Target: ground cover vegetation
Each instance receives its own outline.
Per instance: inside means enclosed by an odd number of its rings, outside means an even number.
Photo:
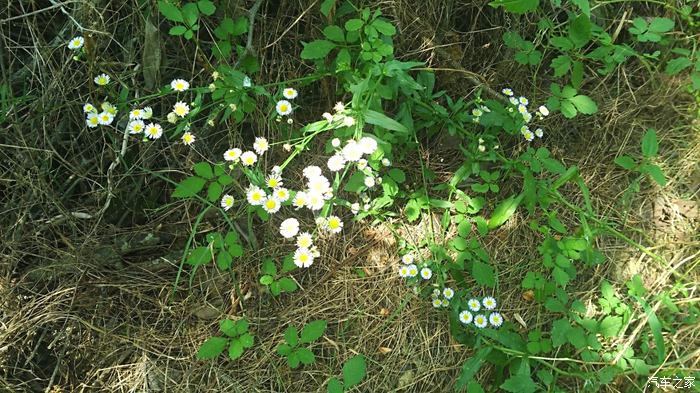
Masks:
[[[3,181],[0,386],[10,391],[113,391],[542,392],[698,390],[698,264],[700,260],[700,56],[698,50],[700,11],[697,3],[624,0],[529,0],[389,2],[338,0],[296,1],[125,0],[116,2],[11,3],[0,14],[0,112]]]

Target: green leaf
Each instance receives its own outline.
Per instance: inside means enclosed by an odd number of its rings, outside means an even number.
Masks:
[[[656,134],[655,129],[649,128],[642,139],[641,146],[643,155],[648,158],[656,156],[658,153],[658,149],[659,147]]]
[[[201,12],[206,15],[209,16],[213,15],[216,10],[216,7],[212,1],[206,0],[201,0],[197,2],[197,5],[200,11]]]
[[[228,342],[228,339],[221,337],[211,337],[202,344],[197,353],[197,359],[211,359],[216,357],[222,353],[224,349]]]
[[[589,0],[571,0],[571,3],[576,4],[574,5],[578,6],[582,13],[589,17],[590,17],[590,7]]]
[[[592,36],[591,25],[590,18],[586,15],[580,15],[569,23],[569,37],[572,42],[578,47],[582,47],[589,42]]]
[[[566,55],[560,55],[552,60],[551,67],[554,71],[554,77],[560,77],[566,74],[569,70],[571,66],[572,60],[570,56]]]
[[[315,341],[322,336],[326,328],[327,324],[326,320],[316,320],[306,325],[303,329],[301,333],[301,343],[309,343]]]
[[[364,22],[360,19],[349,19],[345,24],[345,29],[348,31],[356,31],[360,29],[363,26]]]
[[[421,209],[420,205],[416,199],[410,199],[407,203],[404,212],[408,221],[413,222],[420,217]]]
[[[201,191],[205,184],[206,180],[202,178],[196,176],[192,176],[185,179],[178,184],[173,192],[172,196],[176,198],[188,198],[194,196]]]
[[[505,200],[500,203],[495,209],[489,221],[488,225],[489,229],[494,229],[502,225],[514,214],[522,199],[524,194],[521,194],[517,196],[511,196]]]
[[[526,368],[521,366],[521,367],[517,374],[507,379],[504,383],[500,385],[500,388],[506,391],[516,393],[532,393],[538,391],[538,386],[533,380],[531,376],[529,371],[529,367]],[[522,364],[527,364],[525,360]]]
[[[564,101],[560,101],[560,110],[563,115],[567,118],[569,119],[573,118],[577,115],[577,111],[575,106],[568,100],[562,100]]]
[[[539,0],[497,0],[489,2],[489,5],[495,8],[502,7],[507,11],[512,13],[519,14],[523,14],[528,12],[533,11],[539,6]]]
[[[327,56],[336,46],[333,42],[325,40],[316,40],[309,43],[304,44],[304,48],[300,54],[301,58],[306,60],[313,59],[321,59]]]
[[[249,333],[245,333],[240,336],[240,341],[244,348],[251,348],[254,344],[254,336],[253,336]]]
[[[380,19],[376,19],[371,25],[375,28],[381,33],[385,35],[392,36],[396,34],[396,28],[390,23],[384,20]]]
[[[606,316],[601,322],[599,326],[599,332],[606,338],[615,337],[618,333],[622,327],[622,318],[615,316]]]
[[[186,26],[178,25],[177,26],[173,26],[169,31],[169,35],[178,36],[183,35],[187,30]]]
[[[568,342],[572,344],[576,349],[582,349],[587,346],[587,341],[586,336],[584,330],[580,327],[573,327],[569,332],[567,338]]]
[[[568,99],[576,108],[580,112],[584,114],[593,114],[597,112],[598,108],[595,102],[589,97],[585,95],[578,95]]]
[[[495,278],[495,274],[493,269],[490,265],[474,259],[472,267],[472,275],[478,284],[493,288],[496,282]]]
[[[644,170],[655,182],[661,186],[666,186],[667,182],[663,172],[657,165],[652,164],[644,165]]]
[[[298,334],[297,329],[295,326],[291,325],[285,330],[284,335],[284,337],[286,341],[290,346],[295,347],[298,343]]]
[[[469,381],[471,381],[481,367],[485,358],[491,353],[492,347],[488,346],[480,349],[470,358],[462,365],[462,369],[459,378],[455,384],[455,388],[458,389],[465,387]]]
[[[282,277],[279,281],[281,289],[286,292],[292,292],[297,291],[298,287],[295,281],[292,279],[288,277]]]
[[[212,260],[212,255],[211,250],[207,247],[198,247],[191,251],[191,252],[187,259],[187,263],[193,266],[197,266],[202,265],[208,263]]]
[[[169,2],[164,0],[160,0],[158,3],[158,9],[168,20],[176,22],[183,22],[182,14],[179,8]]]
[[[663,33],[671,31],[675,25],[674,21],[668,18],[663,18],[655,17],[648,26],[648,31],[656,33]]]
[[[207,198],[210,202],[214,202],[218,200],[221,196],[223,190],[222,186],[218,183],[214,182],[209,185],[207,192]]]
[[[181,10],[184,21],[184,23],[190,27],[193,27],[196,23],[199,16],[199,11],[195,3],[187,3],[183,5]]]
[[[298,355],[296,351],[294,351],[289,354],[287,358],[287,362],[290,367],[290,368],[295,369],[299,366],[300,362]]]
[[[558,347],[568,342],[568,335],[572,329],[570,323],[567,318],[563,318],[555,321],[552,326],[551,335],[552,342],[553,346]]]
[[[388,117],[382,113],[372,110],[366,110],[364,114],[365,121],[370,124],[376,125],[386,129],[403,133],[408,134],[409,130],[402,124]]]
[[[238,335],[237,332],[236,327],[234,322],[228,319],[225,319],[220,321],[219,325],[221,330],[226,336],[231,337],[235,337]]]
[[[631,170],[632,169],[636,166],[636,161],[635,163],[634,159],[629,156],[624,155],[615,158],[614,162],[618,165],[627,170]]]
[[[232,257],[230,253],[226,251],[220,251],[217,256],[216,260],[217,266],[220,270],[226,270],[230,268],[232,264]]]
[[[264,275],[260,277],[259,282],[263,285],[267,286],[273,283],[274,282],[274,278],[272,276],[268,275]]]
[[[331,10],[335,4],[337,0],[324,0],[320,7],[320,10],[323,15],[327,17],[329,16]]]
[[[358,355],[349,359],[343,366],[342,370],[344,387],[347,389],[360,383],[365,376],[366,372],[366,362],[364,356]]]
[[[667,64],[665,70],[666,74],[671,75],[675,75],[679,73],[693,64],[689,58],[685,57],[681,57],[670,60]]]
[[[397,168],[393,168],[389,170],[388,175],[399,184],[405,182],[406,178],[405,172],[400,169]]]
[[[329,381],[327,388],[327,393],[342,393],[344,392],[344,388],[342,383],[336,378],[331,378]]]
[[[282,356],[287,356],[291,353],[291,349],[290,345],[284,344],[280,344],[277,348],[277,353]]]
[[[249,322],[245,319],[241,319],[236,322],[236,326],[237,332],[240,335],[248,331],[249,326]]]
[[[277,274],[277,268],[273,260],[268,258],[264,260],[262,265],[261,270],[262,273],[267,275],[274,276]]]
[[[315,357],[312,351],[307,348],[299,348],[296,352],[296,354],[302,364],[307,365],[313,364],[315,361]]]
[[[345,191],[354,193],[355,192],[359,192],[364,186],[364,181],[365,175],[361,172],[356,172],[349,178],[344,187]]]
[[[344,42],[345,38],[344,37],[344,33],[343,29],[338,26],[334,25],[329,25],[324,28],[323,31],[324,36],[330,40],[338,42]]]
[[[200,163],[196,163],[193,167],[195,173],[201,177],[205,178],[206,179],[212,179],[214,176],[213,169],[211,165],[209,163],[205,162],[198,162]]]
[[[229,349],[229,357],[231,360],[235,360],[241,357],[244,351],[244,348],[240,340],[241,339],[233,339],[231,342]]]

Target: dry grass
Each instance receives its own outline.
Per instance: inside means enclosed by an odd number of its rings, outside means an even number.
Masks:
[[[69,392],[92,391],[178,391],[302,392],[322,390],[329,378],[338,375],[343,361],[359,352],[369,357],[369,374],[358,391],[442,392],[452,385],[469,352],[450,338],[446,316],[415,297],[395,276],[396,246],[385,229],[358,223],[342,237],[323,244],[323,259],[310,271],[294,275],[303,289],[294,295],[272,299],[257,286],[258,264],[266,255],[282,255],[273,239],[260,239],[266,247],[237,266],[243,296],[239,298],[229,275],[200,268],[191,285],[181,281],[174,299],[170,299],[181,253],[195,213],[194,206],[169,200],[167,186],[148,173],[149,169],[173,178],[204,157],[217,157],[221,145],[251,139],[253,129],[274,139],[277,125],[261,122],[210,128],[195,151],[162,144],[132,145],[122,164],[108,172],[122,141],[120,134],[84,129],[80,108],[86,99],[99,100],[84,67],[76,67],[61,44],[77,30],[74,19],[93,31],[97,60],[129,86],[140,86],[144,12],[134,0],[118,2],[57,3],[65,9],[40,2],[14,2],[0,10],[0,61],[2,78],[23,101],[0,103],[8,116],[2,127],[0,158],[2,207],[0,261],[0,390]],[[553,118],[546,141],[555,156],[579,167],[591,191],[595,209],[608,220],[641,229],[624,233],[664,256],[684,279],[684,303],[697,302],[698,219],[678,201],[700,202],[700,127],[694,118],[695,103],[682,91],[683,81],[652,78],[634,61],[608,77],[586,86],[602,109],[596,117],[571,123]],[[414,1],[372,1],[397,23],[400,32],[395,51],[403,59],[424,59],[431,67],[464,68],[495,87],[507,84],[540,98],[547,94],[522,76],[501,44],[500,34],[518,23],[480,2],[425,0],[419,8]],[[319,13],[312,1],[266,1],[259,13],[254,44],[262,60],[258,81],[272,82],[293,78],[311,71],[299,58],[300,41],[318,35]],[[550,322],[550,314],[524,299],[520,283],[527,269],[537,270],[537,236],[527,227],[527,218],[518,214],[485,244],[499,273],[499,296],[505,315],[519,314],[531,329]],[[618,239],[603,237],[598,242],[609,262],[581,274],[575,288],[590,305],[603,278],[619,287],[634,273],[641,273],[652,294],[668,289],[678,280],[669,270]],[[624,214],[620,200],[630,179],[611,162],[616,155],[638,151],[640,137],[648,126],[661,131],[661,164],[670,179],[664,190],[646,184]],[[257,346],[239,361],[199,362],[193,355],[202,341],[215,333],[218,319],[244,317],[251,319]],[[315,347],[317,365],[291,372],[273,352],[287,324],[299,325],[321,317],[330,321],[327,333]],[[163,78],[193,74],[205,81],[206,60],[189,63],[196,56],[191,47],[163,41]],[[682,327],[665,338],[672,346],[669,363],[697,369],[699,340],[695,329]],[[424,157],[436,173],[451,173],[461,162],[451,144],[433,140]],[[324,82],[316,93],[305,92],[305,105],[313,118],[337,101],[336,87]],[[454,96],[467,96],[475,87],[462,79],[463,73],[438,73],[439,86]],[[241,15],[253,1],[222,1],[230,12]],[[199,230],[213,231],[222,225],[212,218]],[[607,389],[621,392],[629,381],[621,379]],[[566,222],[575,225],[576,218],[561,211]],[[578,202],[581,196],[569,189],[569,198]],[[401,227],[414,236],[421,228]]]

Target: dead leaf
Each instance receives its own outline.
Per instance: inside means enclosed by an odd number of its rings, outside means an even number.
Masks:
[[[385,347],[379,347],[378,349],[378,353],[385,355],[391,352],[392,350],[391,348]]]
[[[389,315],[390,313],[390,311],[386,308],[381,308],[380,312],[380,316],[385,317]]]
[[[534,293],[532,290],[528,290],[524,292],[523,291],[522,298],[525,300],[530,302],[534,301],[535,297],[534,298]]]

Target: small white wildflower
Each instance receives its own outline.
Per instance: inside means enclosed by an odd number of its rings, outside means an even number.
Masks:
[[[143,109],[137,108],[133,108],[129,113],[129,119],[132,120],[138,120],[143,119],[144,115],[144,113]]]
[[[354,118],[350,116],[345,116],[343,119],[343,126],[348,127],[352,127],[356,122]]]
[[[302,268],[308,268],[313,264],[314,256],[310,250],[306,248],[299,248],[295,251],[293,259],[296,266]]]
[[[487,319],[484,315],[480,314],[474,316],[474,325],[478,328],[485,328],[487,325],[488,324]]]
[[[421,277],[425,280],[429,280],[432,276],[432,270],[429,268],[425,267],[421,269],[420,272]]]
[[[242,82],[242,85],[244,88],[248,88],[252,86],[252,81],[250,77],[246,76],[245,76]]]
[[[387,158],[383,158],[381,161],[382,165],[386,167],[390,166],[391,165],[391,161]]]
[[[76,49],[80,49],[84,44],[84,38],[81,36],[76,36],[68,42],[68,48],[71,49],[75,50]]]
[[[450,302],[448,299],[442,299],[441,302],[441,306],[444,307],[444,308],[449,306]]]
[[[496,312],[494,312],[489,315],[489,321],[492,326],[496,327],[496,328],[501,326],[503,322],[503,319],[500,313]]]
[[[302,172],[304,176],[308,179],[310,179],[321,176],[322,175],[322,171],[320,167],[313,165],[305,167]]]
[[[307,202],[307,195],[304,191],[300,191],[295,194],[295,195],[293,199],[292,204],[297,210],[300,208],[305,206]]]
[[[279,100],[276,105],[276,109],[277,113],[281,116],[285,116],[291,114],[292,112],[292,106],[290,102],[286,100]]]
[[[548,116],[550,112],[546,106],[541,106],[538,108],[538,112],[543,116]]]
[[[335,154],[329,158],[327,164],[328,167],[331,172],[337,172],[343,170],[345,167],[345,158],[340,154]]]
[[[83,107],[83,111],[87,114],[88,113],[97,112],[96,108],[91,104],[90,103],[86,103]]]
[[[283,143],[283,150],[287,152],[291,151],[291,147],[292,148],[290,144],[289,143],[285,143],[284,145]]]
[[[267,187],[271,188],[275,188],[279,187],[284,184],[280,173],[276,172],[273,171],[270,175],[268,175],[266,179],[266,183]]]
[[[228,211],[233,205],[235,201],[233,196],[227,194],[222,197],[220,204],[222,208],[226,211]]]
[[[480,152],[485,152],[486,148],[484,145],[480,145],[479,144],[478,149]]]
[[[472,110],[472,116],[477,117],[479,117],[483,115],[483,111],[480,109],[476,109],[476,108]]]
[[[327,112],[324,112],[322,115],[322,116],[327,122],[331,123],[333,120],[333,115]]]
[[[170,85],[173,90],[179,92],[183,92],[189,89],[190,83],[182,79],[176,79],[172,81]]]
[[[242,153],[241,149],[237,148],[233,148],[226,151],[223,156],[224,156],[225,161],[230,161],[234,162],[238,161],[242,154]]]
[[[184,102],[180,101],[175,104],[172,112],[176,114],[177,116],[181,117],[185,117],[190,111],[190,107]]]
[[[522,133],[523,137],[529,142],[533,140],[534,139],[534,135],[532,131],[528,130],[526,130],[526,131]]]
[[[110,76],[104,73],[99,75],[94,78],[94,83],[101,86],[107,85],[110,81]]]
[[[518,105],[519,103],[518,99],[514,97],[510,97],[509,100],[510,103],[514,105]]]
[[[534,133],[535,133],[535,134],[538,138],[542,138],[543,136],[543,132],[542,128],[537,128]]]
[[[273,214],[279,211],[281,206],[281,205],[280,201],[275,198],[271,196],[265,198],[262,205],[264,210],[268,213]]]
[[[166,120],[170,123],[174,124],[177,122],[178,118],[177,114],[173,112],[171,112],[166,116]]]
[[[467,325],[471,323],[473,319],[473,316],[471,312],[467,310],[465,310],[459,313],[459,319],[462,324]]]
[[[251,185],[248,189],[246,195],[247,200],[250,205],[257,206],[262,205],[267,197],[264,191],[258,187]]]
[[[377,150],[378,146],[376,140],[370,137],[362,137],[359,142],[360,149],[361,149],[363,153],[368,155],[372,154]]]
[[[350,162],[355,162],[361,159],[363,153],[361,148],[357,142],[353,140],[349,140],[342,150],[342,153],[345,159]]]
[[[160,124],[154,123],[149,123],[146,127],[145,132],[146,136],[151,139],[158,139],[162,136],[163,132],[162,128]]]
[[[196,139],[195,135],[188,131],[188,132],[183,133],[181,139],[183,143],[183,144],[188,146],[193,144],[194,143]]]
[[[442,306],[442,302],[441,299],[436,298],[432,300],[432,304],[434,308],[440,308]]]
[[[364,185],[369,188],[371,188],[375,186],[376,182],[375,183],[375,178],[371,176],[368,176],[364,178]]]
[[[280,234],[285,238],[290,238],[294,237],[298,234],[299,230],[299,221],[295,218],[288,218],[281,223],[280,228]]]
[[[408,253],[404,255],[403,255],[401,259],[402,263],[409,265],[409,264],[413,264],[413,263],[415,259],[412,253]]]
[[[335,112],[340,113],[344,111],[345,111],[345,105],[341,102],[337,102],[333,108]]]
[[[245,166],[251,166],[257,162],[257,157],[254,152],[249,151],[243,152],[240,158],[241,159],[241,163]]]
[[[307,185],[310,192],[321,194],[325,193],[331,190],[330,182],[325,176],[321,175],[309,179]]]
[[[528,113],[527,108],[525,105],[519,104],[517,108],[518,112],[521,114],[523,114]]]
[[[408,269],[409,277],[416,277],[418,274],[418,269],[416,265],[414,264],[410,264],[412,265],[408,265]]]
[[[407,278],[408,276],[408,266],[404,265],[399,268],[399,276],[402,278]]]
[[[331,144],[334,148],[338,148],[341,144],[341,142],[339,138],[333,138],[331,142]]]
[[[113,121],[114,119],[114,115],[108,112],[102,112],[98,114],[98,121],[100,125],[110,125]]]
[[[502,93],[508,96],[513,96],[513,90],[509,88],[504,88],[502,91]]]
[[[322,194],[315,192],[307,192],[307,198],[306,205],[310,210],[315,211],[322,209],[325,204],[325,200]]]
[[[333,233],[339,233],[342,231],[343,227],[343,223],[341,219],[339,217],[331,215],[327,218],[326,223],[326,229]]]
[[[150,119],[153,115],[153,111],[151,107],[149,106],[143,108],[143,119],[146,120]]]
[[[99,122],[99,117],[98,113],[94,112],[91,112],[87,114],[86,121],[87,125],[89,128],[93,128],[97,127],[100,123]]]
[[[273,190],[273,196],[281,202],[285,202],[290,198],[290,194],[288,189],[283,187],[278,187]]]
[[[307,248],[307,249],[311,247],[313,243],[313,239],[312,235],[308,232],[304,232],[300,234],[299,234],[296,239],[296,243],[297,247],[302,248]]]
[[[518,100],[521,105],[527,106],[529,103],[528,99],[526,97],[521,96]]]
[[[492,297],[488,296],[482,299],[482,303],[485,309],[488,310],[492,310],[496,308],[497,304],[496,299]]]
[[[479,301],[479,300],[473,298],[469,300],[468,300],[467,304],[470,310],[476,312],[480,310],[481,308],[481,304]]]
[[[288,118],[287,120],[287,124],[291,125],[292,123],[293,125],[294,120],[292,118]]]
[[[260,155],[264,154],[269,148],[269,144],[266,138],[262,137],[256,137],[254,142],[253,147],[256,153]]]
[[[358,214],[360,210],[360,206],[359,203],[356,202],[351,205],[351,212],[356,215],[357,214]]]
[[[366,167],[367,169],[368,162],[366,159],[359,159],[357,163],[357,168],[360,170],[364,170]]]
[[[285,88],[283,91],[283,96],[287,99],[293,99],[297,97],[298,95],[298,93],[296,89],[292,88]]]
[[[447,287],[443,289],[442,293],[445,298],[449,300],[451,300],[454,295],[454,290],[451,288]]]

